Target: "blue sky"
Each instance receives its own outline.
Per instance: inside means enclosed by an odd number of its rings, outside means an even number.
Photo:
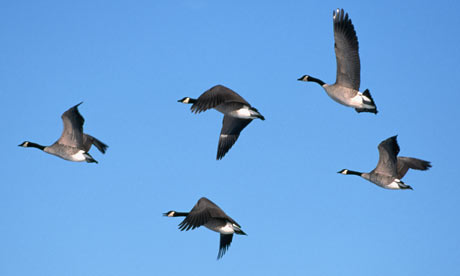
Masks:
[[[278,1],[190,1],[5,1],[0,4],[0,34],[1,38],[0,87],[3,157],[0,190],[0,274],[5,276],[26,275],[214,275],[215,271],[223,275],[460,275],[460,223],[458,219],[460,189],[457,177],[459,129],[458,86],[460,53],[458,3],[454,1]],[[296,81],[306,73],[330,83],[335,81],[335,58],[333,49],[332,10],[343,7],[354,23],[360,44],[361,68],[361,90],[369,88],[380,111],[378,115],[358,113],[332,101],[318,85]],[[249,125],[223,160],[215,161],[222,115],[213,110],[197,115],[176,101],[185,96],[196,97],[217,83],[226,85],[240,94],[266,117],[265,121],[256,120]],[[86,120],[85,131],[111,146],[104,156],[94,149],[90,151],[99,164],[71,163],[33,149],[18,148],[18,144],[26,140],[48,145],[58,138],[62,130],[61,113],[83,100],[79,110]],[[336,174],[342,168],[371,171],[378,161],[377,144],[397,133],[402,155],[421,158],[432,162],[433,168],[426,172],[410,171],[404,179],[415,191],[387,191],[357,177]],[[181,220],[160,216],[168,210],[189,211],[202,195],[210,198],[239,223],[248,236],[236,236],[224,259],[216,261],[220,235],[203,228],[185,233],[176,229]]]

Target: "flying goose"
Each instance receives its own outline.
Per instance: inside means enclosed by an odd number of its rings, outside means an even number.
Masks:
[[[203,93],[197,100],[189,97],[185,97],[177,101],[186,104],[192,104],[191,111],[197,114],[212,108],[224,114],[223,123],[220,135],[217,154],[217,160],[221,160],[234,144],[238,138],[241,132],[253,119],[258,118],[262,120],[266,120],[260,113],[238,94],[232,90],[222,85],[216,85]]]
[[[203,225],[210,230],[220,233],[220,244],[217,259],[220,259],[226,252],[230,246],[233,238],[233,234],[248,235],[241,230],[241,226],[229,216],[220,208],[214,203],[205,197],[201,197],[190,212],[182,212],[170,211],[162,215],[169,217],[186,217],[179,225],[180,231],[186,230],[186,231],[197,228]]]
[[[83,133],[83,129],[84,119],[78,110],[78,106],[83,103],[81,102],[63,113],[61,117],[64,124],[64,128],[61,136],[55,143],[50,146],[43,146],[32,142],[26,141],[20,144],[19,146],[26,147],[32,147],[37,148],[45,152],[70,161],[80,162],[85,161],[89,163],[98,163],[88,152],[93,144],[95,147],[104,154],[108,146],[92,136],[87,134]]]
[[[335,44],[334,44],[337,66],[337,74],[335,84],[330,85],[317,78],[305,75],[298,79],[300,81],[308,81],[315,82],[322,86],[328,95],[335,101],[346,106],[353,107],[358,113],[365,112],[377,113],[377,108],[367,88],[363,93],[359,92],[360,82],[360,60],[358,50],[358,41],[354,27],[351,20],[343,9],[337,9],[333,14],[333,23]]]
[[[397,136],[393,136],[383,141],[378,145],[379,155],[379,160],[376,168],[369,173],[363,173],[345,169],[337,172],[346,175],[357,175],[381,187],[388,189],[412,189],[412,187],[406,184],[401,180],[409,169],[424,170],[428,170],[431,166],[430,162],[415,158],[407,157],[397,157],[400,149],[396,140]]]

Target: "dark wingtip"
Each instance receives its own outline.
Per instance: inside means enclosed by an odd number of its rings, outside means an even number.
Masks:
[[[431,162],[427,161],[426,167],[426,171],[427,170],[432,167]]]

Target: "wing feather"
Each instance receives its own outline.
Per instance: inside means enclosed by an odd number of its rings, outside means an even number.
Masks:
[[[400,150],[399,146],[397,142],[397,136],[393,136],[383,141],[378,145],[379,155],[379,160],[377,165],[373,172],[375,172],[389,176],[393,176],[396,177],[397,173],[397,156]]]
[[[232,219],[221,209],[214,203],[208,199],[203,196],[196,204],[189,213],[183,221],[179,225],[179,230],[184,231],[192,230],[205,224],[211,219],[224,219],[234,223],[239,226],[236,222]]]
[[[407,157],[397,157],[397,175],[398,179],[402,179],[409,169],[422,170],[428,170],[431,166],[430,162],[428,161],[423,160],[415,158]]]
[[[225,115],[223,119],[223,124],[219,139],[217,155],[217,160],[222,159],[225,155],[231,148],[239,137],[240,133],[253,119],[243,119],[237,118],[230,116]]]
[[[343,9],[337,9],[333,14],[334,37],[335,43],[335,50],[337,65],[337,70],[336,83],[349,88],[359,91],[360,83],[360,69],[359,46],[357,35],[351,20]]]
[[[222,85],[216,85],[203,93],[196,101],[191,107],[191,111],[195,113],[199,113],[215,107],[225,102],[236,102],[244,104],[249,106],[251,105],[238,94],[232,90]]]
[[[63,131],[60,138],[58,139],[57,143],[62,144],[68,146],[80,148],[83,147],[83,129],[84,119],[78,110],[78,106],[83,103],[80,103],[64,112],[61,117],[64,125]]]

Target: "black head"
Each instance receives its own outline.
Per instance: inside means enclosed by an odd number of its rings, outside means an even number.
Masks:
[[[297,80],[299,81],[309,81],[309,76],[307,75],[303,75],[302,77]]]
[[[189,97],[185,97],[177,101],[185,104],[191,103],[191,98]]]
[[[344,175],[348,174],[348,169],[343,169],[339,171],[336,173],[344,174]]]
[[[30,142],[28,141],[24,141],[24,142],[18,145],[18,146],[25,147],[29,147]]]
[[[172,211],[169,211],[165,213],[163,213],[163,216],[171,217],[175,217],[174,216],[176,212],[171,210]]]

